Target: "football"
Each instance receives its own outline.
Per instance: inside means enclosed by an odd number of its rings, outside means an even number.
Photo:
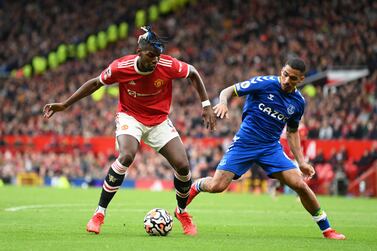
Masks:
[[[160,208],[154,208],[148,212],[144,218],[144,226],[145,230],[149,235],[154,236],[166,236],[172,229],[173,223],[173,219],[169,212],[164,209]]]

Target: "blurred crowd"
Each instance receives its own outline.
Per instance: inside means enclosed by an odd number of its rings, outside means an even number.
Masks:
[[[315,85],[315,95],[309,95],[303,90],[308,105],[303,120],[308,130],[308,139],[377,139],[377,2],[369,0],[353,1],[231,1],[199,1],[160,19],[152,28],[168,40],[166,53],[194,65],[201,73],[212,103],[216,105],[218,94],[222,88],[257,75],[277,75],[287,58],[294,55],[302,58],[307,62],[308,76],[339,66],[365,66],[371,73],[365,78],[331,88]],[[82,100],[67,111],[56,115],[49,120],[42,119],[41,113],[44,103],[63,101],[88,79],[97,76],[116,58],[135,52],[138,30],[130,29],[129,38],[110,45],[106,49],[90,55],[82,61],[72,60],[42,75],[27,79],[8,78],[3,81],[0,93],[0,135],[41,135],[48,134],[93,136],[100,135],[114,135],[114,117],[117,105],[117,98],[107,94],[98,102],[89,97]],[[77,42],[84,39],[88,34],[95,33],[113,23],[125,20],[131,22],[135,9],[152,5],[150,1],[127,1],[127,6],[120,0],[107,2],[78,0],[70,3],[49,0],[0,2],[0,67],[20,67],[37,54],[45,54],[62,42]],[[227,143],[237,130],[241,120],[242,99],[233,99],[230,105],[230,119],[218,121],[217,132],[211,133],[202,126],[201,107],[198,96],[185,80],[179,80],[174,83],[172,108],[170,117],[181,135],[190,138],[223,137]],[[18,153],[17,159],[4,153],[0,157],[0,173],[18,172],[13,166],[38,169],[42,175],[58,169],[60,173],[69,172],[70,176],[92,175],[98,177],[102,175],[103,167],[111,164],[113,156],[95,156],[91,153],[84,155],[79,152],[71,154],[41,153]],[[200,146],[186,145],[195,176],[203,176],[215,168],[225,148],[225,143],[203,151]],[[155,153],[144,150],[135,161],[136,170],[130,172],[131,177],[155,176],[164,178],[172,176],[167,163]],[[61,167],[52,167],[52,162]]]
[[[0,178],[7,183],[14,183],[16,179],[17,174],[24,172],[34,172],[38,174],[42,177],[65,176],[71,179],[80,177],[84,177],[90,180],[95,179],[102,179],[107,172],[107,170],[116,159],[115,151],[101,152],[95,154],[90,143],[68,145],[63,142],[53,141],[42,150],[37,152],[32,150],[33,145],[24,145],[20,144],[11,150],[8,148],[0,147]],[[184,141],[189,158],[190,166],[195,167],[193,170],[193,177],[198,178],[212,174],[220,160],[231,139],[226,139],[222,142],[217,143],[212,147],[203,148],[203,142],[195,142],[188,138]],[[157,178],[162,179],[171,179],[173,174],[170,164],[157,153],[143,144],[133,163],[128,170],[127,179]]]
[[[360,159],[356,160],[349,156],[347,150],[343,147],[337,150],[333,149],[330,158],[326,159],[322,151],[319,151],[311,161],[316,170],[316,173],[312,180],[308,181],[315,192],[325,194],[329,193],[343,195],[347,195],[347,188],[350,183],[363,174],[372,167],[377,167],[377,143],[373,144],[371,149],[366,149]]]
[[[77,43],[82,41],[90,34],[96,33],[101,30],[105,30],[111,23],[123,21],[130,22],[134,14],[133,11],[140,8],[145,8],[158,1],[146,1],[128,0],[126,6],[122,0],[104,1],[95,0],[91,1],[79,0],[67,2],[52,0],[33,0],[33,1],[21,0],[17,1],[0,1],[0,70],[7,70],[23,66],[31,60],[35,55],[46,55],[60,44],[65,43]]]

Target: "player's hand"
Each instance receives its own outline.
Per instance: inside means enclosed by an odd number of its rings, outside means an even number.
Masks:
[[[315,173],[315,170],[313,166],[308,163],[304,162],[304,163],[299,164],[299,167],[301,171],[302,172],[305,179],[309,179],[312,178]]]
[[[43,109],[43,114],[44,118],[49,118],[55,113],[60,111],[64,111],[67,107],[62,103],[49,103],[51,104],[46,104]]]
[[[211,106],[207,106],[203,108],[203,112],[202,116],[206,127],[208,129],[209,127],[211,131],[217,130],[216,129],[216,117],[213,110]]]
[[[228,108],[226,104],[220,103],[214,106],[214,112],[216,115],[218,117],[222,119],[225,117],[225,118],[229,118],[228,113]]]

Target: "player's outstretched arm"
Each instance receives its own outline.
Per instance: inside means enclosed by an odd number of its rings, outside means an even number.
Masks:
[[[288,144],[295,158],[298,163],[300,169],[304,176],[304,178],[309,178],[309,179],[315,174],[315,170],[312,165],[311,165],[305,161],[304,156],[301,149],[299,132],[298,132],[297,128],[291,128],[287,126],[287,138]]]
[[[228,106],[227,108],[228,100],[233,96],[235,96],[234,87],[233,85],[222,90],[219,97],[219,103],[215,106],[214,107],[214,111],[217,117],[221,118],[222,120],[224,117],[228,118]]]
[[[189,65],[189,73],[188,78],[190,79],[199,95],[202,102],[203,108],[203,114],[202,114],[205,124],[206,128],[210,128],[210,130],[216,130],[216,117],[211,106],[205,86],[198,72],[193,65]]]
[[[43,115],[45,118],[49,118],[54,114],[57,112],[63,111],[79,100],[93,93],[100,88],[103,84],[100,82],[99,77],[97,77],[89,80],[82,85],[76,92],[65,101],[61,103],[50,103],[45,105],[43,109]]]

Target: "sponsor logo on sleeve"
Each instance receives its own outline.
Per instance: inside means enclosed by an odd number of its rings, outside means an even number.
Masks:
[[[250,85],[251,84],[250,81],[246,80],[248,81],[244,81],[236,84],[236,88],[237,90],[244,89],[248,88]]]

